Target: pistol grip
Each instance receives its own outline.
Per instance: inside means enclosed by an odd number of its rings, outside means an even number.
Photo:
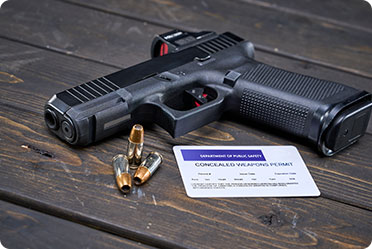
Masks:
[[[242,116],[263,124],[309,140],[318,146],[319,151],[325,155],[330,156],[357,141],[365,132],[371,112],[371,94],[337,83],[291,72],[260,63],[257,63],[249,70],[241,75],[234,87],[237,95],[240,99],[240,103],[235,108]]]

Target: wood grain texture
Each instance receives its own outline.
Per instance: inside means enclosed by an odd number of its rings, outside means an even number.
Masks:
[[[0,103],[25,109],[43,115],[43,107],[48,99],[54,94],[81,83],[96,78],[112,73],[119,69],[111,66],[106,66],[101,64],[64,55],[1,39],[0,52],[0,71],[5,75],[0,82]],[[12,83],[16,77],[19,83]]]
[[[372,17],[371,13],[372,9],[369,4],[365,1],[335,0],[330,0],[326,1],[318,0],[289,1],[285,0],[237,0],[272,9],[279,12],[287,12],[295,15],[304,16],[314,19],[318,19],[324,21],[348,28],[357,29],[363,32],[372,32],[372,28],[370,24],[372,23]]]
[[[138,18],[167,27],[206,30],[211,30],[219,32],[231,31],[253,42],[260,49],[296,58],[314,61],[318,63],[365,76],[371,78],[370,63],[372,59],[372,33],[344,27],[334,23],[286,12],[281,12],[274,9],[255,5],[246,2],[217,0],[195,1],[174,0],[164,1],[155,0],[127,1],[109,0],[102,4],[100,0],[66,0],[69,2],[76,3],[86,6],[133,18]]]
[[[156,128],[146,127],[146,152],[156,150],[164,155],[164,163],[150,181],[140,188],[134,188],[130,195],[124,196],[117,190],[110,162],[112,156],[123,151],[125,139],[115,138],[101,144],[81,149],[69,147],[49,134],[39,116],[2,107],[0,113],[2,130],[0,143],[2,163],[0,167],[0,193],[2,197],[47,212],[52,212],[59,216],[115,233],[122,236],[163,247],[172,248],[176,247],[219,248],[230,245],[232,238],[237,248],[243,248],[247,246],[252,248],[274,246],[289,248],[314,245],[325,248],[366,246],[371,239],[371,230],[372,212],[322,198],[254,198],[218,199],[191,199],[186,196],[174,157],[171,153],[171,144],[195,144],[196,138],[192,135],[174,140]],[[312,174],[323,192],[322,180],[316,174]],[[305,160],[310,166],[309,170],[313,173],[312,164],[308,162],[308,155],[301,150]],[[337,182],[339,193],[343,182]],[[348,167],[337,162],[337,167]],[[206,139],[200,144],[209,144]],[[163,144],[168,139],[167,145]]]
[[[44,248],[115,248],[152,248],[152,247],[116,236],[104,232],[62,219],[6,202],[0,200],[0,241],[3,246],[10,249],[23,248],[37,249]]]
[[[125,67],[139,63],[150,58],[150,49],[152,40],[155,34],[167,32],[168,29],[129,19],[64,3],[57,1],[39,0],[37,4],[26,0],[17,0],[8,2],[1,8],[0,15],[0,24],[1,36],[13,39],[47,49],[70,55],[77,56],[88,59],[93,59],[100,62]]]

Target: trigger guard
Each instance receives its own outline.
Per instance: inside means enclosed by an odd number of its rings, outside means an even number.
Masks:
[[[135,119],[142,120],[149,122],[156,123],[164,129],[175,138],[183,135],[187,133],[219,119],[224,111],[224,96],[219,93],[216,99],[199,107],[184,111],[176,110],[171,108],[162,102],[157,98],[140,106],[135,112]]]

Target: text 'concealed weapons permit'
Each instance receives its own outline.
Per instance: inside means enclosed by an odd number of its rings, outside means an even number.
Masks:
[[[308,170],[297,149],[292,146],[174,146],[173,148],[186,191],[188,197],[284,197],[307,196],[319,196],[320,193]]]

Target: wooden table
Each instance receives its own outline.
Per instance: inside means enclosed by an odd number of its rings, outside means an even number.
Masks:
[[[231,31],[255,43],[257,60],[288,70],[342,83],[372,92],[372,10],[366,2],[345,0],[314,1],[256,0],[206,0],[202,1],[160,0],[143,1],[95,0],[9,0],[0,11],[0,241],[7,248],[144,248],[152,247],[169,248],[297,248],[314,246],[324,248],[364,248],[370,244],[372,237],[372,138],[372,122],[370,122],[367,133],[357,144],[330,158],[321,157],[314,149],[294,138],[262,128],[252,123],[245,124],[234,118],[226,117],[177,139],[173,138],[156,125],[145,125],[145,153],[154,150],[164,154],[164,162],[161,168],[148,183],[140,188],[135,187],[130,195],[123,196],[115,185],[111,160],[112,156],[125,151],[128,131],[86,148],[70,147],[47,131],[43,118],[43,105],[54,93],[149,59],[151,42],[154,35],[171,29]],[[319,198],[244,198],[192,199],[187,197],[171,146],[180,145],[296,145],[321,192]]]

